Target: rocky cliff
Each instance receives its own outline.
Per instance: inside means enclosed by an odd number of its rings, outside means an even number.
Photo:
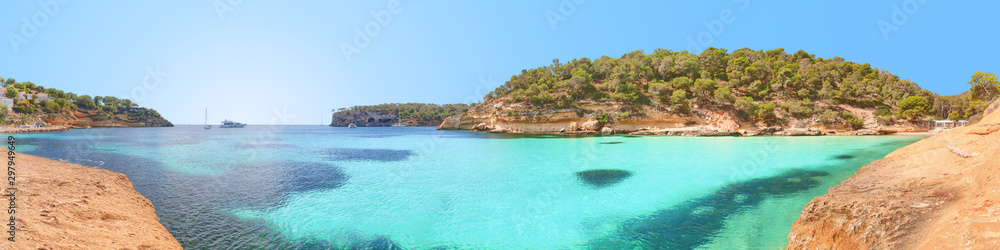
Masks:
[[[524,103],[512,102],[505,98],[498,98],[475,106],[466,113],[448,117],[439,125],[437,129],[484,131],[502,133],[604,133],[708,136],[715,135],[742,135],[746,136],[761,135],[866,135],[884,133],[928,131],[924,122],[897,122],[890,125],[879,124],[873,114],[876,109],[866,109],[843,105],[825,107],[851,114],[863,120],[863,127],[859,130],[838,116],[831,121],[824,121],[814,118],[806,118],[800,119],[790,114],[776,113],[776,119],[764,121],[742,118],[735,110],[706,106],[700,107],[696,105],[687,113],[674,112],[671,107],[663,105],[631,105],[615,102],[576,101],[571,108],[557,109],[547,109],[535,107]]]
[[[988,108],[981,122],[941,133],[900,149],[864,167],[852,177],[837,186],[831,187],[828,194],[816,198],[807,204],[788,235],[790,249],[1000,249],[1000,180],[996,177],[1000,170],[1000,111],[1000,100]]]
[[[120,114],[100,114],[96,111],[92,110],[79,110],[49,114],[42,114],[31,122],[42,123],[54,126],[62,126],[79,128],[88,127],[173,127],[174,125],[169,121],[161,117],[154,111],[143,108],[134,108]]]
[[[17,153],[15,157],[16,166],[16,238],[14,244],[4,239],[3,249],[183,249],[160,222],[152,203],[135,190],[126,176],[109,170],[104,170]]]
[[[440,124],[445,117],[466,112],[470,106],[466,104],[446,104],[442,105],[425,103],[386,103],[384,104],[356,106],[335,110],[330,126],[339,127],[345,127],[353,123],[357,126],[362,127],[382,127],[391,126],[397,123],[401,123],[410,126],[436,126]]]
[[[382,111],[375,111],[368,110],[364,111],[359,111],[335,113],[332,117],[332,123],[328,126],[339,127],[345,127],[352,123],[360,127],[388,127],[400,121],[399,117],[394,114]],[[420,124],[411,122],[407,123],[404,119],[403,123],[422,126],[431,126],[427,124]]]

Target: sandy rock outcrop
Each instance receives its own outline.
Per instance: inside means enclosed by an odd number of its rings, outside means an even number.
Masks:
[[[566,130],[562,132],[571,131],[580,131],[581,129],[580,125],[576,122],[570,122],[569,127],[568,125],[567,130]]]
[[[595,131],[601,128],[600,123],[596,120],[590,120],[585,122],[584,122],[582,126],[583,130],[590,130]]]
[[[874,108],[865,109],[842,105],[828,108],[839,109],[851,113],[864,120],[863,129],[857,130],[856,124],[850,124],[844,119],[833,121],[822,121],[814,117],[800,119],[787,113],[777,112],[775,119],[763,120],[738,116],[731,107],[700,106],[696,105],[687,111],[680,112],[668,106],[660,105],[625,105],[616,102],[583,100],[575,102],[570,108],[554,109],[509,101],[508,97],[482,103],[471,108],[465,113],[445,118],[437,128],[448,130],[469,130],[502,133],[629,134],[700,136],[713,136],[720,135],[743,136],[773,135],[784,136],[837,135],[871,135],[902,132],[927,132],[925,122],[900,121],[889,126],[879,125],[873,114]]]
[[[993,111],[1000,105],[998,100],[979,123],[946,131],[902,148],[864,167],[853,176],[839,185],[830,188],[828,194],[816,198],[807,204],[788,235],[790,249],[1000,249],[1000,179],[997,174],[1000,170],[1000,112]]]
[[[183,249],[160,222],[152,203],[136,191],[126,176],[109,170],[104,170],[22,154],[15,154],[17,183],[16,241],[11,243],[5,239],[1,249]]]
[[[809,136],[822,135],[826,133],[817,129],[807,128],[791,128],[780,131],[774,132],[773,135],[794,136]]]
[[[739,132],[726,129],[721,129],[710,126],[694,126],[692,127],[668,128],[660,129],[644,130],[628,133],[631,135],[665,135],[688,136],[737,136],[742,134]]]
[[[612,116],[620,113],[623,107],[616,103],[606,102],[580,101],[575,104],[575,108],[552,110],[536,110],[519,103],[509,103],[502,100],[478,105],[466,113],[445,118],[437,129],[458,130],[468,130],[513,133],[627,133],[664,128],[675,128],[679,124],[704,122],[701,118],[689,116],[677,116],[663,110],[659,110],[654,107],[647,107],[635,113],[643,115],[626,118],[604,118],[615,122],[602,123],[598,118],[600,112]]]
[[[132,108],[125,114],[119,114],[111,116],[103,116],[92,110],[76,110],[65,113],[51,114],[43,114],[39,120],[33,122],[76,128],[97,127],[173,127],[174,125],[167,120],[154,114],[154,111],[144,108]]]

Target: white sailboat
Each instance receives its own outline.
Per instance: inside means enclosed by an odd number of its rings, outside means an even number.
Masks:
[[[402,121],[404,120],[399,116],[399,111],[397,107],[397,112],[396,116],[397,122],[391,125],[391,127],[405,127],[408,125]]]
[[[205,122],[204,129],[211,129],[212,127],[212,126],[208,124],[207,113],[207,107],[205,110]]]

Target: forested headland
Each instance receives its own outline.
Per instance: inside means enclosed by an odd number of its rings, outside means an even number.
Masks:
[[[381,126],[390,126],[397,123],[401,123],[410,126],[437,126],[442,122],[443,118],[465,112],[471,107],[466,104],[444,104],[444,105],[421,103],[389,103],[385,104],[355,106],[347,108],[340,108],[333,111],[331,126],[343,127],[353,123],[360,127],[370,126],[374,127]]]
[[[155,110],[142,107],[128,99],[121,99],[111,96],[98,96],[80,95],[53,88],[46,88],[30,81],[20,82],[13,78],[0,78],[3,85],[3,99],[7,100],[11,105],[0,103],[0,124],[11,125],[36,124],[51,125],[63,125],[73,127],[95,127],[172,126],[174,125],[165,119]]]
[[[971,72],[970,91],[958,95],[943,96],[921,88],[916,83],[869,64],[852,62],[840,57],[822,58],[801,50],[790,54],[780,48],[766,51],[744,48],[730,52],[724,49],[710,48],[698,54],[661,49],[648,54],[639,49],[616,58],[605,56],[596,59],[580,58],[562,62],[557,59],[548,65],[532,69],[525,69],[485,96],[483,103],[469,111],[479,117],[501,110],[495,117],[503,123],[535,123],[553,120],[551,114],[556,111],[574,111],[581,120],[595,119],[604,127],[650,121],[666,115],[677,117],[693,117],[686,121],[687,125],[719,125],[715,119],[731,120],[740,129],[758,129],[766,127],[817,127],[847,129],[890,126],[906,123],[916,126],[930,119],[976,120],[988,101],[999,96],[1000,88],[993,73]]]

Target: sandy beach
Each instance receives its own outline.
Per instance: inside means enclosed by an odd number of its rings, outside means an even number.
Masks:
[[[4,249],[182,249],[180,245],[160,222],[152,203],[135,190],[126,176],[120,173],[23,154],[15,154],[16,192],[16,241],[12,243],[7,239],[10,235],[5,226]],[[4,182],[4,188],[9,187],[9,183]],[[5,216],[5,224],[10,220]]]

